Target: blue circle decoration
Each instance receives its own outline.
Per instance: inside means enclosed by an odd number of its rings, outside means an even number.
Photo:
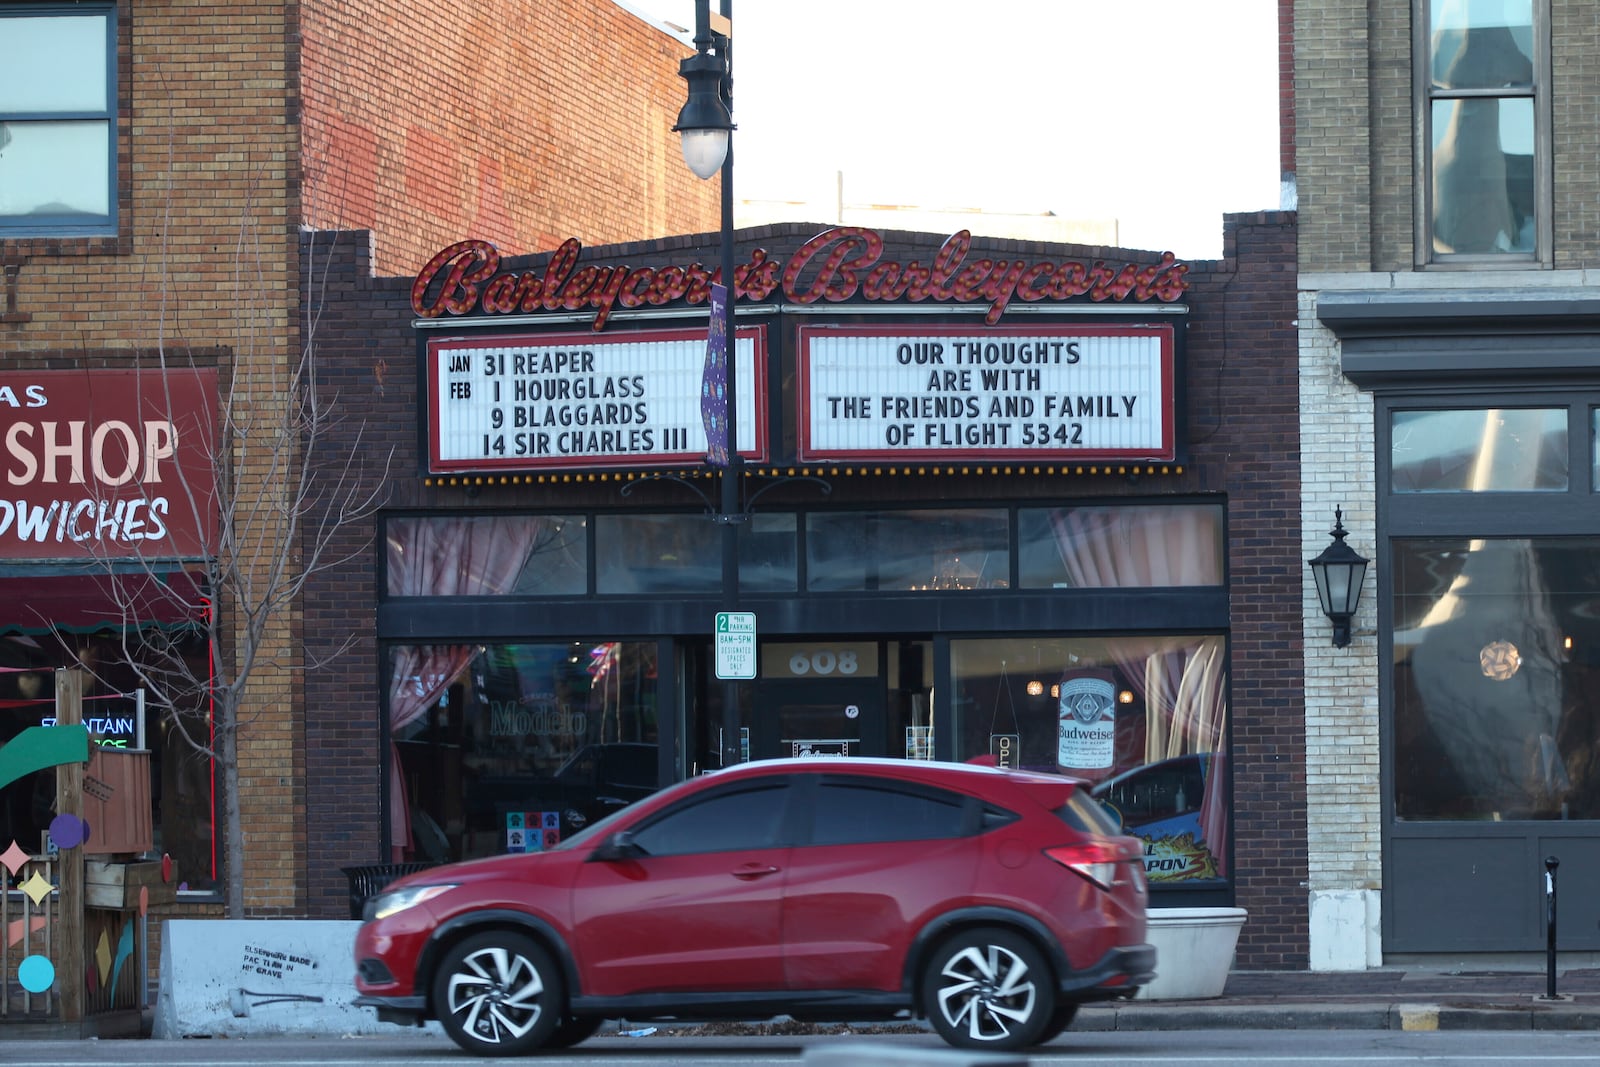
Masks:
[[[35,954],[25,958],[19,963],[17,973],[19,982],[27,992],[37,994],[44,993],[53,985],[55,978],[55,970],[50,960],[44,956]]]
[[[75,848],[86,840],[86,827],[82,819],[74,815],[62,814],[55,817],[49,825],[50,836],[59,848],[68,849]]]

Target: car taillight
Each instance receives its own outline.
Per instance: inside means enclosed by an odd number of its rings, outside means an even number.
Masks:
[[[1127,858],[1119,846],[1104,842],[1091,842],[1053,847],[1045,850],[1045,855],[1054,861],[1084,877],[1103,889],[1110,890],[1116,880],[1117,866]]]

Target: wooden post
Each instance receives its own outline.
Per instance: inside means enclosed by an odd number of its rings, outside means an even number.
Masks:
[[[82,845],[71,848],[60,848],[58,854],[59,888],[58,899],[59,933],[56,965],[63,1024],[81,1024],[85,1018],[87,949],[85,941],[85,863]],[[55,673],[55,712],[57,725],[80,725],[82,721],[83,673],[77,669],[58,669]],[[57,765],[56,814],[82,817],[85,763],[71,762]]]

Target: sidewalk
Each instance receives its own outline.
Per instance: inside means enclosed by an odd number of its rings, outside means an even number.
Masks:
[[[1555,1000],[1548,999],[1549,981],[1545,971],[1447,971],[1388,969],[1354,972],[1232,972],[1221,997],[1207,1000],[1117,1002],[1084,1006],[1073,1028],[1081,1030],[1285,1029],[1502,1030],[1600,1030],[1600,968],[1563,970],[1557,967]]]

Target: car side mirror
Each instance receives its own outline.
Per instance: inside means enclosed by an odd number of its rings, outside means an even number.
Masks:
[[[644,851],[636,844],[633,834],[629,831],[620,831],[611,834],[604,838],[591,855],[589,860],[599,862],[615,862],[632,859],[644,855]]]

